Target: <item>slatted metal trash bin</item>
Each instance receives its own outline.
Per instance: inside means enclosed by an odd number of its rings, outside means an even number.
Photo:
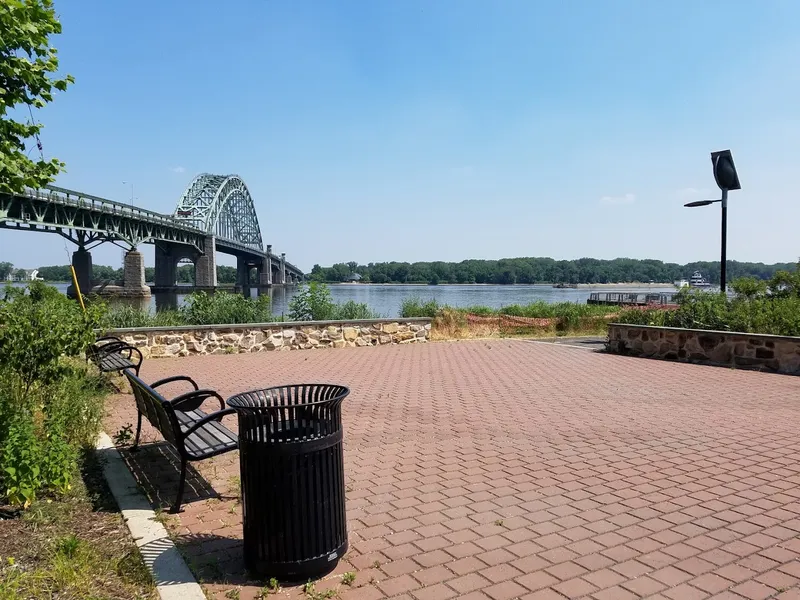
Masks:
[[[341,403],[349,393],[348,387],[328,384],[298,384],[246,392],[229,398],[227,404],[238,413],[245,566],[254,574],[286,580],[303,580],[319,576],[333,569],[348,548],[346,520]]]

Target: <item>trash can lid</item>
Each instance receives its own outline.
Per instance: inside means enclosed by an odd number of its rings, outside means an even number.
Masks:
[[[241,410],[276,409],[299,406],[330,405],[340,403],[350,392],[349,388],[335,384],[313,383],[306,383],[271,387],[263,389],[249,391],[234,395],[227,400],[227,405],[232,408]]]

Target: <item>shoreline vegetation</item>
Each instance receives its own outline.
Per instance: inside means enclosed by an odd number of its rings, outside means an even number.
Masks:
[[[688,280],[695,271],[700,271],[712,285],[719,284],[719,261],[693,262],[683,265],[656,260],[620,258],[609,260],[586,258],[571,260],[558,260],[540,257],[525,257],[494,260],[467,260],[459,262],[386,262],[361,265],[354,261],[323,267],[317,263],[307,275],[309,281],[331,284],[361,284],[447,285],[468,284],[505,285],[524,284],[546,285],[565,284],[583,286],[668,286],[681,279]],[[768,280],[780,271],[792,271],[795,265],[789,263],[771,264],[727,261],[729,280],[746,277]],[[70,265],[38,267],[38,276],[45,281],[55,283],[71,283]],[[99,282],[122,281],[123,269],[100,265],[93,265],[92,279]],[[24,269],[16,269],[11,262],[0,262],[0,281],[13,277],[23,281],[27,275]],[[219,284],[236,284],[236,267],[217,265],[217,279]],[[177,284],[194,284],[194,265],[182,265],[177,268],[176,278]],[[145,267],[145,281],[154,282],[155,267]],[[255,270],[251,270],[250,285],[257,285]]]
[[[573,260],[559,260],[543,257],[522,257],[496,260],[466,260],[459,262],[385,262],[362,265],[354,261],[324,267],[315,264],[307,278],[324,283],[341,283],[355,281],[362,283],[385,284],[491,284],[502,285],[525,284],[632,284],[636,282],[673,282],[683,279],[688,280],[695,271],[699,271],[708,278],[712,285],[719,284],[719,262],[693,262],[683,265],[658,260],[619,258],[608,260],[585,258]],[[791,271],[795,266],[789,263],[772,264],[726,261],[728,278],[751,277],[767,280],[780,271]]]

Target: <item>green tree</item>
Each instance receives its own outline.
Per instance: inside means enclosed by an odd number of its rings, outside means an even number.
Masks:
[[[56,159],[34,161],[27,156],[26,141],[37,139],[43,125],[33,122],[14,119],[11,114],[24,115],[17,107],[41,108],[53,100],[53,90],[65,91],[68,85],[74,81],[72,77],[57,78],[53,76],[58,70],[57,50],[50,45],[50,36],[61,33],[61,25],[56,16],[51,0],[1,0],[0,5],[0,192],[20,193],[26,187],[39,188],[51,182],[64,167],[64,163]]]
[[[0,262],[0,280],[6,280],[10,276],[13,271],[13,263],[7,262]]]

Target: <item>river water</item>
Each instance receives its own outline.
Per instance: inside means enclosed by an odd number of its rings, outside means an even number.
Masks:
[[[549,285],[441,285],[435,286],[411,285],[339,284],[329,286],[334,302],[341,303],[350,300],[361,303],[365,303],[382,316],[398,317],[404,299],[415,297],[425,301],[434,299],[443,304],[457,307],[484,306],[495,308],[516,304],[526,304],[541,300],[549,303],[562,302],[585,303],[591,292],[675,292],[674,285],[640,285],[588,286],[576,288],[557,289]],[[297,291],[297,287],[277,288],[262,290],[262,294],[269,294],[272,298],[272,312],[276,315],[285,315],[288,311],[288,302]],[[142,307],[151,310],[166,308],[174,308],[183,304],[185,294],[157,294],[141,303]],[[69,284],[51,284],[64,293]],[[258,295],[258,290],[251,289],[251,296]]]

